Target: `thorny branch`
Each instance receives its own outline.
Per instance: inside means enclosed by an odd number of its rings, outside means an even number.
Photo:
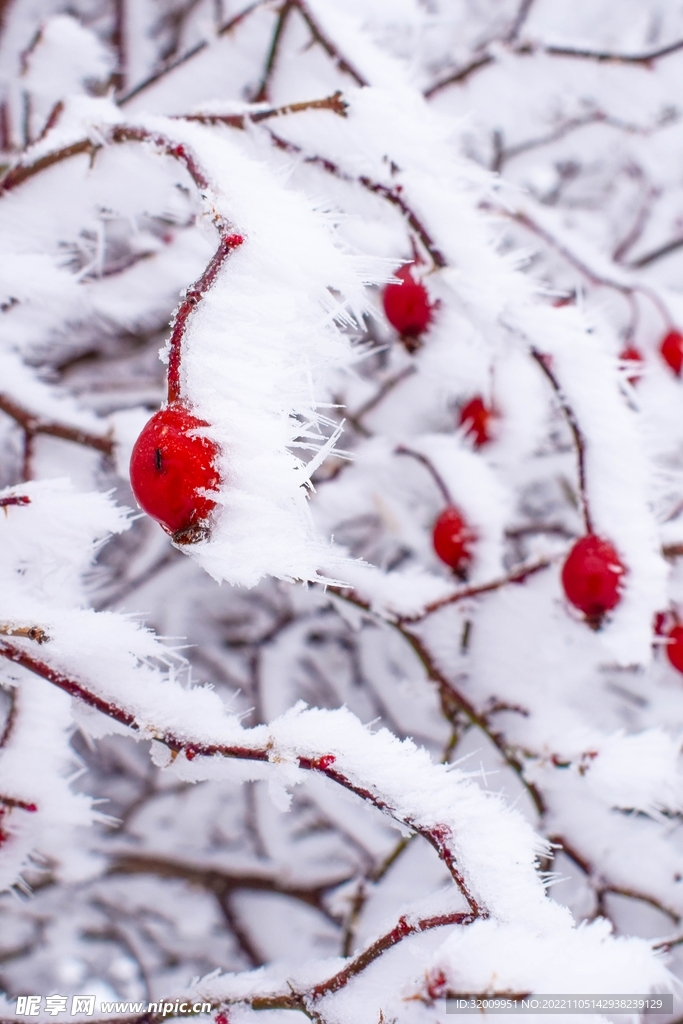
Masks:
[[[68,676],[13,644],[0,640],[0,656],[30,671],[140,735],[152,737],[167,747],[175,757],[182,753],[189,761],[197,757],[222,757],[263,762],[269,762],[271,753],[269,747],[215,744],[208,744],[188,736],[182,737],[170,730],[165,729],[154,731],[140,723],[134,712],[93,692],[86,684]],[[334,765],[334,758],[329,762],[326,757],[316,758],[300,755],[295,760],[300,769],[319,772],[383,812],[399,820],[424,836],[444,862],[474,915],[486,916],[487,912],[471,893],[450,849],[450,835],[447,830],[439,827],[428,829],[410,820],[404,820],[393,807],[371,790],[356,784]]]

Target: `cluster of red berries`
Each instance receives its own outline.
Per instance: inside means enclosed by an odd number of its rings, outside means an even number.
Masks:
[[[664,337],[659,346],[659,350],[663,359],[676,376],[680,377],[683,371],[683,335],[678,330],[672,329]],[[633,386],[640,380],[642,364],[644,363],[644,357],[640,350],[630,343],[620,354],[620,359],[629,365],[628,380]]]

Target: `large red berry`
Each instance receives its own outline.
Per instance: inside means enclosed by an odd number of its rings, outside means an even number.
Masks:
[[[473,546],[477,539],[477,534],[468,524],[459,509],[452,506],[446,508],[440,515],[433,526],[433,547],[438,557],[458,574],[464,574],[469,567],[473,557]]]
[[[412,275],[410,266],[403,266],[395,275],[403,283],[386,285],[383,295],[383,305],[388,320],[401,335],[407,338],[416,338],[426,330],[432,318],[432,308],[426,288],[422,282],[416,280]]]
[[[622,579],[626,571],[615,549],[611,543],[593,534],[588,534],[577,541],[572,548],[562,570],[562,583],[567,599],[586,616],[587,620],[592,624],[598,625],[606,612],[614,608],[621,598]]]
[[[195,416],[182,404],[173,404],[157,412],[144,427],[133,449],[130,465],[131,487],[140,507],[180,543],[188,543],[201,539],[206,533],[206,521],[216,503],[203,492],[215,490],[219,482],[219,475],[215,465],[218,449],[216,443],[196,432],[209,424]]]
[[[627,364],[627,379],[630,384],[635,386],[641,378],[641,369],[644,362],[643,356],[639,349],[632,345],[628,345],[620,354],[618,359]]]
[[[683,673],[683,625],[675,625],[667,634],[666,654],[671,665],[678,671]]]
[[[494,422],[497,418],[495,411],[490,407],[486,406],[481,396],[476,396],[463,407],[460,413],[460,425],[465,428],[467,435],[471,437],[477,449],[492,440],[494,433]]]
[[[683,369],[683,335],[676,330],[671,330],[666,335],[662,341],[660,347],[660,351],[665,361],[677,376],[680,376]]]

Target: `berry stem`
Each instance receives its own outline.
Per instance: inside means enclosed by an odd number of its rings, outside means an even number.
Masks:
[[[222,266],[230,254],[244,242],[243,236],[231,233],[222,234],[218,248],[202,275],[188,290],[176,313],[172,326],[168,366],[168,403],[173,404],[181,400],[181,381],[180,377],[181,365],[182,343],[190,315],[215,281]]]
[[[445,482],[431,461],[425,455],[401,445],[395,449],[395,454],[409,456],[420,462],[429,472],[440,491],[448,507],[449,506],[454,506],[454,501]]]
[[[560,406],[572,433],[577,453],[579,496],[580,505],[586,533],[590,535],[594,533],[592,517],[587,493],[585,459],[586,447],[585,440],[574,411],[564,395],[562,388],[549,363],[548,358],[535,348],[530,349],[531,354],[550,383],[558,398]]]

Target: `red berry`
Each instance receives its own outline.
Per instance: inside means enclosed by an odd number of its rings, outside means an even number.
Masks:
[[[438,557],[458,574],[463,574],[468,569],[473,557],[472,547],[477,539],[477,535],[468,524],[459,510],[453,506],[446,508],[440,515],[433,526],[433,547]]]
[[[403,266],[395,275],[403,283],[386,285],[383,295],[383,305],[388,320],[401,335],[408,338],[416,338],[425,331],[432,319],[432,308],[427,291],[422,282],[413,278],[410,266]]]
[[[471,437],[477,449],[492,440],[494,433],[494,421],[498,418],[493,408],[486,406],[481,396],[476,396],[461,409],[460,416],[460,425],[465,427],[467,435]]]
[[[622,578],[626,571],[615,549],[611,543],[593,534],[588,534],[576,542],[569,553],[562,570],[562,583],[567,599],[584,614],[590,624],[598,625],[606,612],[614,608],[621,598]]]
[[[683,673],[683,625],[675,625],[667,635],[666,654],[671,665],[678,671]]]
[[[676,330],[672,330],[666,334],[660,345],[660,351],[665,361],[677,376],[680,376],[683,369],[683,335]]]
[[[633,364],[628,369],[627,379],[630,384],[635,386],[641,378],[642,375],[640,371],[644,360],[643,356],[639,349],[632,345],[627,347],[619,354],[619,359],[623,362]]]
[[[201,491],[213,491],[220,481],[214,462],[218,454],[218,446],[208,438],[195,432],[209,425],[196,417],[183,405],[175,404],[158,411],[144,427],[133,449],[130,465],[131,487],[140,507],[160,524],[179,543],[190,543],[206,537],[206,521],[216,503]]]

